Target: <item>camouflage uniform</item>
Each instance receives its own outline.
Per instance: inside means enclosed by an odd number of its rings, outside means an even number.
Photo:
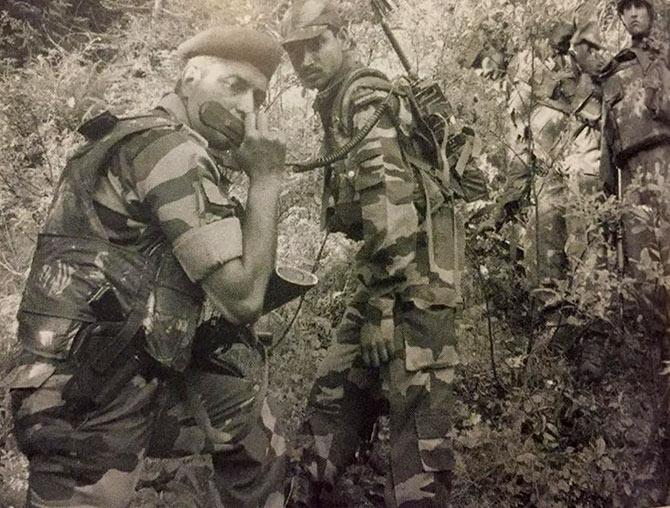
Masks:
[[[608,190],[614,192],[617,185],[617,167],[620,171],[624,208],[624,250],[627,271],[638,283],[640,310],[653,334],[668,335],[669,319],[667,297],[667,286],[662,279],[670,274],[670,203],[666,184],[670,176],[670,76],[667,47],[651,38],[634,41],[633,46],[618,53],[607,66],[602,74],[604,107],[603,150],[601,175]]]
[[[658,459],[651,489],[659,504],[665,504],[670,483],[670,386],[661,372],[670,355],[670,308],[668,280],[670,273],[670,195],[667,188],[670,174],[670,57],[668,45],[655,38],[653,24],[651,34],[634,36],[632,46],[621,51],[606,66],[601,76],[603,91],[603,152],[601,162],[601,176],[608,192],[620,194],[623,207],[623,248],[625,273],[634,280],[634,288],[624,312],[632,314],[627,322],[641,324],[647,342],[641,346],[658,359],[651,367],[656,374],[659,408],[654,408],[655,422],[659,431],[650,441],[644,457],[646,468],[651,464],[650,456]],[[653,1],[644,0],[652,22],[654,17]],[[619,0],[616,5],[622,18],[628,2]]]
[[[385,114],[368,135],[344,160],[326,168],[323,199],[325,227],[332,232],[341,232],[362,243],[354,265],[359,285],[335,333],[334,341],[320,367],[308,402],[308,417],[303,430],[309,441],[303,460],[314,480],[331,484],[352,460],[361,441],[366,438],[382,407],[389,406],[391,426],[391,476],[386,493],[387,506],[446,506],[454,461],[448,434],[451,426],[452,384],[458,358],[456,350],[455,311],[461,300],[459,285],[462,266],[463,233],[461,221],[412,153],[410,137],[413,118],[403,98],[391,100],[392,114]],[[361,68],[347,60],[335,83],[319,94],[315,106],[325,129],[323,153],[329,153],[347,143],[365,125],[392,88],[386,79],[371,69]],[[396,356],[378,369],[366,366],[361,358],[360,333],[364,323],[376,324],[391,316],[395,326]]]
[[[499,205],[510,215],[526,198],[537,199],[539,221],[536,225],[534,212],[530,213],[525,262],[537,285],[547,278],[564,279],[569,265],[583,257],[587,241],[583,225],[573,218],[565,206],[571,193],[594,192],[597,186],[599,155],[599,137],[597,126],[600,110],[599,100],[590,76],[584,72],[580,74],[569,68],[570,63],[558,61],[541,61],[538,57],[532,65],[530,50],[519,54],[512,68],[512,93],[509,106],[512,123],[509,142],[511,149],[510,169]],[[532,132],[532,149],[536,159],[535,178],[529,163],[527,125]],[[533,177],[537,196],[531,196]],[[527,110],[531,100],[535,101],[532,112]],[[531,77],[529,73],[534,67],[535,75]],[[536,98],[531,99],[531,86]]]
[[[144,457],[211,453],[214,467],[213,481],[219,506],[282,506],[282,484],[285,473],[285,442],[264,391],[255,381],[241,376],[233,364],[191,361],[191,347],[203,299],[199,284],[197,253],[188,251],[195,242],[202,249],[203,232],[222,263],[241,255],[240,207],[227,196],[227,179],[208,151],[206,140],[177,120],[184,118],[180,100],[171,94],[148,116],[121,120],[105,136],[89,143],[68,164],[39,242],[20,309],[18,336],[25,353],[10,382],[17,441],[30,462],[28,506],[126,506],[132,497]],[[163,372],[157,376],[151,370],[141,370],[105,406],[81,411],[63,402],[65,386],[79,367],[73,359],[82,337],[97,325],[86,303],[92,292],[103,286],[112,287],[125,313],[140,306],[147,351]],[[88,182],[72,168],[89,166],[101,171]]]

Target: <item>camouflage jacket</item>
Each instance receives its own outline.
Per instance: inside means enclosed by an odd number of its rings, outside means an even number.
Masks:
[[[363,306],[366,319],[377,323],[382,316],[391,316],[396,299],[413,303],[422,309],[432,305],[457,306],[460,302],[460,275],[462,268],[463,231],[460,221],[425,169],[420,169],[421,163],[413,165],[409,138],[413,119],[410,110],[402,97],[395,93],[389,104],[392,112],[386,112],[364,140],[349,153],[346,158],[326,169],[323,198],[324,222],[329,231],[341,232],[363,244],[357,256],[355,270],[361,285],[353,300]],[[392,87],[388,80],[375,71],[354,66],[327,90],[320,93],[314,106],[321,118],[325,133],[322,152],[329,153],[344,145],[362,129],[388,95]]]
[[[555,63],[550,69],[548,61],[537,59],[534,65],[530,62],[530,55],[525,53],[518,56],[517,70],[512,79],[512,92],[508,106],[510,118],[509,142],[510,150],[510,164],[503,191],[497,204],[507,217],[513,215],[524,202],[528,200],[533,175],[529,150],[529,129],[532,136],[531,146],[539,175],[549,172],[566,174],[573,169],[566,166],[566,160],[575,149],[574,142],[584,129],[596,127],[600,118],[600,92],[587,73],[576,74],[575,70],[566,68],[565,62]],[[534,66],[536,75],[531,74]],[[532,105],[532,111],[527,110]]]
[[[204,296],[192,274],[193,267],[189,260],[188,247],[179,246],[195,232],[215,223],[219,234],[211,242],[230,259],[241,255],[239,212],[238,205],[226,196],[227,181],[208,151],[206,141],[175,118],[174,107],[180,102],[167,100],[156,111],[142,117],[122,119],[103,137],[90,141],[68,162],[38,243],[18,315],[20,340],[24,348],[41,356],[62,359],[67,357],[82,323],[97,321],[88,304],[89,297],[102,287],[112,287],[126,315],[137,305],[144,310],[143,324],[149,353],[165,365],[181,369],[189,362],[191,344]]]
[[[601,176],[608,190],[615,189],[616,175],[615,166],[625,168],[627,159],[634,154],[655,145],[670,143],[670,72],[667,59],[667,48],[651,39],[635,42],[633,47],[624,49],[616,55],[605,68],[600,77],[603,90],[603,135],[601,165]]]

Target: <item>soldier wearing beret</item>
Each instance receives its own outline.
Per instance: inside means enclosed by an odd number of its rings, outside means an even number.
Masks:
[[[68,161],[38,244],[18,316],[22,359],[9,380],[17,441],[30,462],[28,507],[82,506],[125,507],[132,498],[144,457],[208,453],[212,455],[214,505],[235,507],[282,506],[285,471],[285,443],[263,389],[219,356],[199,358],[194,336],[205,296],[230,323],[220,338],[221,352],[236,339],[254,339],[248,325],[259,316],[275,259],[277,208],[285,150],[283,143],[269,133],[264,114],[257,112],[282,51],[271,37],[248,29],[216,29],[198,34],[178,48],[186,63],[174,93],[165,96],[156,109],[135,118],[118,118],[106,113],[82,126],[89,142]],[[250,177],[246,211],[228,195],[225,169],[244,171]]]
[[[346,145],[363,130],[380,107],[387,108],[372,129],[343,159],[325,168],[323,207],[325,227],[362,243],[353,265],[360,283],[346,310],[312,389],[302,432],[303,443],[299,474],[295,477],[292,500],[295,506],[327,506],[339,474],[353,461],[359,445],[369,434],[380,412],[389,410],[391,430],[390,470],[385,496],[387,507],[443,507],[448,503],[454,460],[449,438],[454,368],[458,361],[456,349],[455,314],[460,301],[460,279],[463,241],[462,226],[451,205],[417,154],[407,134],[413,132],[413,115],[407,102],[382,73],[359,64],[351,48],[352,42],[333,3],[320,0],[295,1],[284,20],[283,45],[303,86],[319,91],[314,106],[324,128],[323,152],[327,154]]]
[[[636,293],[631,300],[631,322],[643,323],[647,342],[640,347],[659,352],[658,359],[666,361],[670,358],[670,303],[668,299],[668,278],[670,274],[670,195],[667,190],[670,177],[670,76],[667,41],[658,38],[659,31],[667,37],[667,31],[654,26],[656,14],[653,0],[618,0],[617,5],[618,13],[632,40],[632,44],[615,55],[601,74],[604,106],[601,176],[607,192],[618,194],[623,203],[623,269],[636,283]],[[660,400],[665,401],[656,413],[663,416],[659,427],[664,428],[665,436],[663,446],[657,446],[654,451],[662,458],[665,479],[661,483],[666,492],[670,486],[667,473],[670,469],[670,447],[668,441],[670,426],[670,414],[668,406],[668,383],[659,374]],[[653,370],[660,373],[663,367],[660,363]],[[663,505],[666,498],[657,499]]]

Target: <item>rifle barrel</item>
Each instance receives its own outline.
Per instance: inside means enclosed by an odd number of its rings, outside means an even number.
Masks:
[[[414,72],[410,63],[398,40],[389,25],[385,18],[382,7],[378,3],[379,0],[372,0],[372,5],[377,15],[382,28],[390,43],[399,58],[401,63],[407,74],[412,81],[417,81],[419,76]],[[388,7],[388,3],[382,0]]]
[[[411,65],[398,40],[386,21],[382,21],[381,25],[389,41],[393,47],[401,62],[406,72],[412,81],[415,81],[419,78],[413,70]]]

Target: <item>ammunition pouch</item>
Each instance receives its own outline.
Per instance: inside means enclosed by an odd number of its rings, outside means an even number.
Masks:
[[[465,125],[460,125],[453,121],[451,108],[445,96],[437,84],[429,80],[421,80],[406,87],[404,91],[409,100],[414,118],[413,131],[409,137],[412,145],[417,146],[421,157],[434,167],[433,171],[451,196],[470,202],[488,197],[488,181],[482,171],[474,164],[482,149],[481,140],[473,129]],[[417,151],[408,147],[408,151]]]
[[[155,374],[154,369],[155,362],[145,351],[144,332],[142,328],[143,311],[138,309],[133,309],[125,321],[100,321],[86,325],[76,338],[70,356],[75,372],[63,389],[63,399],[70,410],[77,412],[87,412],[107,406],[117,397],[132,378],[139,374],[148,378]]]
[[[104,407],[114,400],[133,377],[139,374],[149,377],[153,361],[144,351],[143,333],[139,332],[134,335],[132,343],[120,350],[112,351],[113,358],[107,358],[111,345],[118,341],[123,328],[119,323],[98,323],[87,326],[81,335],[81,343],[72,357],[75,367],[75,373],[64,387],[63,398],[69,408],[76,412],[87,412]]]
[[[651,112],[652,118],[665,124],[670,126],[670,71],[663,60],[657,60],[648,74],[645,81],[645,89],[644,97],[645,105]]]
[[[252,327],[248,325],[235,325],[221,317],[215,317],[200,324],[196,331],[192,353],[192,361],[201,369],[235,377],[246,377],[243,371],[235,364],[225,360],[226,354],[232,349],[235,344],[241,344],[264,355],[261,344],[257,339]]]

